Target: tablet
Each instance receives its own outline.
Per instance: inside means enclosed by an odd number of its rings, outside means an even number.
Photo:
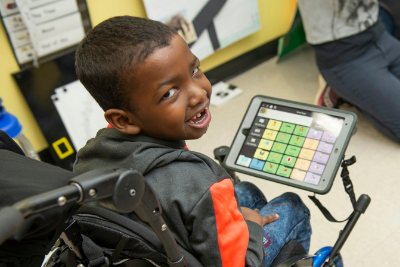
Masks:
[[[320,194],[326,194],[330,190],[353,131],[357,122],[357,115],[351,112],[317,106],[264,96],[255,96],[252,100],[243,119],[224,162],[225,167],[240,172]]]

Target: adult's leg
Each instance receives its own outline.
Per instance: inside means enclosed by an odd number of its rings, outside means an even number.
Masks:
[[[249,182],[240,182],[236,184],[235,184],[234,188],[239,200],[240,204],[242,207],[246,207],[251,209],[255,209],[257,208],[259,210],[264,207],[267,203],[266,197],[264,195],[258,187],[253,184]]]
[[[283,246],[291,240],[297,240],[302,244],[306,251],[309,251],[311,232],[310,217],[310,213],[308,209],[302,201],[299,196],[293,193],[286,193],[272,200],[260,210],[260,216],[278,214],[280,217],[272,223],[268,224],[263,227],[263,231],[264,237],[263,236],[264,249],[266,253],[265,266],[269,266],[273,261]]]
[[[387,39],[385,32],[380,40],[374,45],[362,56],[349,62],[343,63],[330,69],[320,69],[322,75],[335,92],[361,110],[379,130],[392,139],[400,143],[400,107],[399,103],[400,95],[400,80],[392,71],[397,71],[389,57],[389,52],[383,45]]]
[[[389,71],[394,75],[400,80],[400,40],[397,39],[385,32],[381,38],[380,42],[378,42],[378,46],[384,51],[386,59],[389,61]]]

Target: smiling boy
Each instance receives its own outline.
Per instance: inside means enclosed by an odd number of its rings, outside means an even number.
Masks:
[[[108,122],[121,132],[134,135],[139,133],[163,140],[181,140],[198,139],[205,133],[211,120],[211,115],[208,109],[211,95],[211,84],[199,68],[200,64],[199,59],[192,54],[184,40],[177,35],[171,37],[169,45],[154,51],[147,57],[145,62],[136,67],[130,81],[133,90],[130,95],[136,105],[135,111],[131,112],[113,108],[105,111],[105,116]]]
[[[205,266],[264,266],[263,231],[261,227],[267,223],[276,220],[279,216],[269,216],[261,217],[258,212],[247,208],[241,208],[229,175],[214,161],[203,154],[189,151],[185,147],[185,140],[200,138],[206,132],[211,119],[209,108],[211,93],[211,84],[200,69],[200,62],[192,53],[183,39],[174,31],[162,23],[142,18],[125,16],[108,19],[97,26],[82,40],[76,53],[76,68],[78,77],[105,112],[105,118],[113,127],[100,130],[95,138],[91,139],[78,153],[74,168],[75,173],[83,173],[96,168],[113,167],[132,168],[142,173],[157,195],[163,210],[163,217],[179,244],[194,255]],[[139,220],[134,214],[127,214],[132,220]]]

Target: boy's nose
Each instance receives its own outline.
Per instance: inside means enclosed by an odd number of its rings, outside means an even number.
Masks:
[[[189,105],[193,107],[199,104],[199,103],[203,103],[207,98],[207,91],[201,87],[197,85],[192,87],[189,90]]]

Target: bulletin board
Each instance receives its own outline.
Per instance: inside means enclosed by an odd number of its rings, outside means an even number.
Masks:
[[[86,2],[85,0],[0,0],[0,10],[1,18],[16,59],[21,69],[24,69],[39,65],[71,52],[75,51],[78,44],[88,31],[92,28]]]

